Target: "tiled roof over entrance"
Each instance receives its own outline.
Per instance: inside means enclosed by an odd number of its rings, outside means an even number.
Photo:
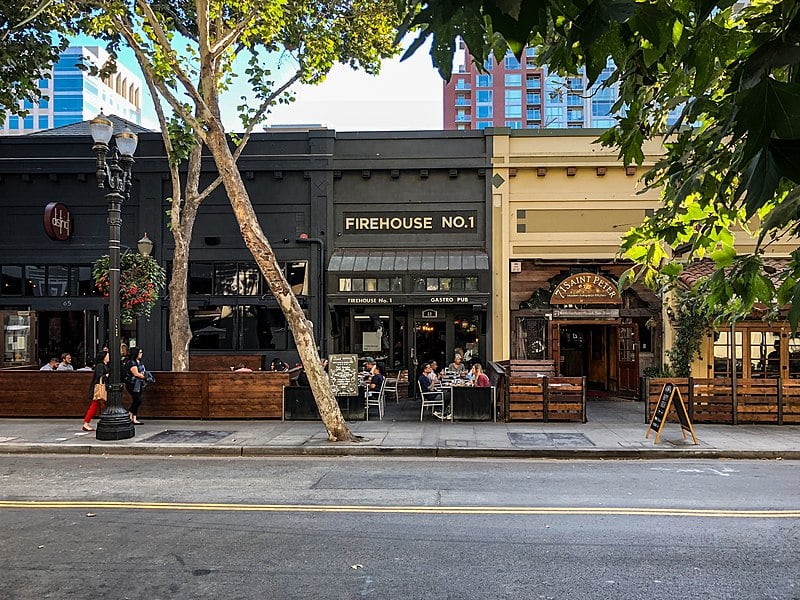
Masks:
[[[489,257],[483,250],[446,250],[442,249],[430,250],[399,250],[339,249],[334,251],[327,269],[332,272],[388,272],[471,271],[489,271]]]
[[[686,265],[678,278],[681,283],[688,287],[692,287],[697,284],[700,279],[713,275],[717,270],[714,261],[706,258]],[[764,258],[763,263],[766,271],[770,276],[776,286],[781,285],[778,276],[787,266],[789,258]]]

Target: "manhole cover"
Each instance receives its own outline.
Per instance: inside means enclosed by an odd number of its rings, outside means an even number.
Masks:
[[[516,446],[551,447],[584,447],[589,446],[593,447],[594,445],[584,434],[576,433],[532,433],[508,432],[508,436],[512,444]]]
[[[153,442],[162,443],[214,443],[232,434],[234,432],[226,431],[209,431],[179,430],[166,430],[148,438],[136,441],[149,443]]]

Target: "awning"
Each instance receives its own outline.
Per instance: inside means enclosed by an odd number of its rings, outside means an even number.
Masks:
[[[358,249],[339,249],[334,251],[328,266],[328,272],[396,272],[489,271],[489,258],[487,253],[481,250],[471,250],[467,249],[453,250],[434,249],[430,250],[380,250]]]

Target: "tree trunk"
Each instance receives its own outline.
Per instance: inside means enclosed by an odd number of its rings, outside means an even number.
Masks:
[[[173,257],[171,278],[169,284],[169,303],[170,307],[169,320],[169,331],[172,353],[172,371],[184,372],[189,370],[189,345],[192,335],[188,317],[187,287],[188,275],[189,241],[192,237],[185,237],[181,235],[174,235],[175,244]]]
[[[295,341],[298,353],[308,376],[311,388],[330,441],[354,441],[360,438],[353,435],[343,418],[321,363],[313,335],[313,325],[307,320],[278,263],[272,249],[261,228],[230,149],[227,137],[216,119],[207,124],[205,141],[213,156],[227,193],[245,243],[252,254],[285,316]]]

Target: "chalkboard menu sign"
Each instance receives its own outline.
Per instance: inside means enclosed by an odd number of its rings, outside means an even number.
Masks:
[[[328,370],[332,389],[334,396],[358,396],[358,356],[354,354],[333,354],[329,356]]]
[[[658,442],[660,436],[667,416],[671,407],[675,409],[682,431],[685,440],[687,431],[691,433],[694,443],[698,444],[687,410],[678,387],[671,383],[666,383],[662,388],[659,398],[646,435],[646,439],[649,438],[651,430],[656,432],[654,444]]]

